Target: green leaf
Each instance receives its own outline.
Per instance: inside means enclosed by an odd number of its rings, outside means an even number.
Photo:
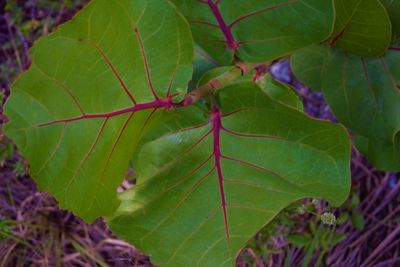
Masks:
[[[194,66],[194,71],[193,76],[191,81],[192,83],[193,88],[195,88],[199,81],[202,76],[207,72],[214,68],[219,66],[219,64],[209,56],[206,52],[202,51],[202,49],[197,47],[195,50],[196,52],[196,56],[193,64]]]
[[[357,193],[353,193],[351,197],[350,207],[352,211],[353,210],[357,209],[360,203],[360,198],[358,194]]]
[[[339,233],[334,233],[334,236],[333,234],[332,239],[329,245],[331,246],[335,245],[343,240],[347,237],[347,234],[345,233],[337,232]]]
[[[395,37],[399,37],[400,35],[400,0],[381,0],[382,4],[384,5],[388,12],[392,23],[393,33]]]
[[[360,152],[366,155],[371,162],[379,169],[390,171],[396,171],[400,170],[400,77],[400,51],[389,50],[384,57],[374,58],[364,58],[347,54],[339,49],[332,49],[322,46],[313,46],[306,49],[299,50],[291,61],[292,67],[297,77],[306,84],[321,79],[321,85],[316,89],[322,90],[327,101],[336,117],[343,123],[354,131],[355,137],[355,143]],[[307,72],[301,72],[302,69],[312,69]],[[319,65],[313,68],[316,61]]]
[[[331,45],[336,44],[350,52],[362,56],[379,56],[383,55],[389,46],[391,39],[391,24],[389,16],[385,8],[379,0],[335,0],[335,10],[336,17],[334,29],[330,43]]]
[[[237,67],[234,66],[224,66],[220,67],[214,68],[203,74],[201,78],[199,80],[197,84],[197,88],[198,87],[207,83],[221,75]],[[245,76],[248,76],[246,77],[241,76],[236,80],[250,80],[251,74]]]
[[[259,0],[231,1],[171,0],[182,12],[189,21],[195,40],[206,52],[223,65],[231,64],[235,56],[245,62],[263,62],[287,55],[298,49],[327,39],[331,33],[333,21],[333,6],[332,1],[310,0],[277,0],[271,1]]]
[[[324,69],[325,64],[324,60],[325,60],[326,49],[324,46],[316,45],[311,46],[297,50],[290,58],[290,63],[293,74],[303,83],[309,87],[314,91],[322,91],[322,77]]]
[[[30,164],[30,172],[41,190],[47,190],[57,198],[62,208],[69,209],[89,222],[102,215],[110,214],[120,205],[116,195],[116,188],[122,181],[130,159],[140,138],[152,123],[157,123],[152,118],[164,108],[168,108],[172,102],[171,95],[177,101],[182,98],[192,73],[193,45],[189,26],[172,5],[165,1],[155,0],[94,0],[69,22],[50,35],[37,42],[30,52],[33,61],[31,68],[14,83],[11,96],[4,110],[10,121],[5,127],[5,133],[11,137]],[[154,23],[154,17],[158,18],[160,23]]]
[[[353,227],[354,227],[358,230],[363,230],[365,224],[364,219],[364,217],[362,213],[358,212],[353,212],[351,215],[351,219]]]
[[[267,74],[257,80],[257,83],[265,93],[269,95],[273,99],[287,105],[300,110],[303,110],[303,104],[301,98],[295,90],[290,86],[274,79],[268,74]]]
[[[337,225],[341,225],[345,223],[346,223],[349,218],[349,213],[347,212],[343,212],[337,219]]]
[[[354,141],[356,145],[359,152],[367,156],[368,158],[378,169],[390,171],[400,171],[400,129],[398,129],[393,136],[392,140],[387,140],[379,138],[371,137],[367,137],[360,135],[355,135]]]
[[[323,89],[324,95],[337,118],[356,133],[356,143],[361,150],[375,166],[383,170],[400,170],[400,96],[399,92],[400,76],[400,51],[388,51],[384,57],[367,59],[349,55],[338,50],[331,50],[327,53],[329,59],[325,68],[323,82]],[[364,141],[360,142],[361,135]]]
[[[161,266],[234,266],[237,254],[247,241],[283,209],[295,201],[307,197],[325,198],[334,206],[340,205],[347,197],[350,186],[350,172],[349,168],[350,148],[348,137],[343,127],[322,121],[314,120],[297,110],[272,100],[253,82],[240,82],[217,91],[218,102],[221,109],[214,109],[210,117],[189,127],[175,130],[144,145],[139,155],[136,167],[138,178],[136,186],[121,195],[122,204],[117,212],[108,220],[112,229],[116,234],[132,243],[139,249],[152,256],[152,261]]]
[[[310,237],[306,234],[290,234],[292,235],[288,235],[286,238],[288,242],[300,248],[304,247],[310,243],[311,241]]]

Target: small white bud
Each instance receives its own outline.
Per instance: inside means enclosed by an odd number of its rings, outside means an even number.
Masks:
[[[307,212],[306,211],[304,205],[302,205],[302,206],[297,208],[296,210],[298,214],[303,215]]]
[[[320,200],[318,199],[312,199],[312,200],[311,204],[315,206],[317,206],[320,202]]]
[[[334,225],[336,222],[336,217],[333,213],[329,212],[324,212],[321,216],[321,218],[320,216],[322,222],[327,225]]]

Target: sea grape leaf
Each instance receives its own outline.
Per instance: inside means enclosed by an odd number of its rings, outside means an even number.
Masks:
[[[389,16],[385,8],[379,0],[335,0],[334,2],[336,18],[335,21],[334,30],[330,42],[331,45],[336,44],[350,52],[362,56],[380,56],[384,54],[391,41],[391,24]]]
[[[271,1],[259,0],[239,0],[233,1],[205,0],[172,0],[189,21],[195,41],[211,56],[221,64],[226,65],[231,64],[235,56],[245,62],[263,62],[287,55],[298,49],[327,39],[331,33],[333,21],[333,6],[332,1],[310,0],[275,0]]]
[[[204,73],[198,81],[197,86],[197,87],[201,86],[223,74],[237,67],[235,66],[220,66],[222,67],[217,67],[210,70]],[[237,78],[237,80],[249,80],[250,78],[250,74],[246,74],[246,76],[243,75]]]
[[[207,119],[209,115],[209,111],[206,106],[202,103],[197,103],[190,107],[173,109],[167,112],[159,112],[153,114],[152,118],[155,123],[148,128],[152,130],[146,132],[146,135],[142,136],[142,137],[137,145],[136,152],[132,157],[132,168],[136,166],[138,161],[140,158],[140,154],[138,153],[145,144],[150,142],[173,131],[185,128],[191,127],[191,126],[203,123]]]
[[[324,95],[336,116],[343,123],[354,130],[357,134],[369,138],[367,147],[364,145],[362,150],[374,165],[382,170],[395,171],[400,170],[400,135],[400,51],[388,51],[384,57],[376,58],[364,58],[350,55],[338,50],[327,50],[328,58],[324,73],[323,82],[323,91]]]
[[[339,49],[330,49],[324,46],[318,47],[315,46],[301,50],[295,53],[306,53],[302,55],[295,55],[291,62],[293,71],[312,68],[314,62],[325,62],[312,71],[295,75],[302,81],[306,83],[319,76],[322,81],[321,89],[334,114],[341,122],[354,131],[357,148],[378,168],[383,170],[394,171],[400,171],[400,51],[388,50],[385,56],[376,58],[365,58],[348,54]],[[320,52],[312,54],[312,50]],[[302,62],[295,58],[303,58]],[[311,60],[307,62],[307,56]]]
[[[253,82],[240,82],[219,90],[217,94],[220,109],[213,109],[212,114],[202,122],[186,128],[176,129],[144,145],[136,165],[138,185],[120,195],[122,202],[120,207],[108,221],[114,233],[127,240],[152,257],[153,262],[161,266],[234,266],[236,255],[249,239],[283,209],[293,202],[305,197],[314,197],[326,199],[333,205],[340,205],[348,196],[350,185],[350,146],[347,134],[343,127],[328,122],[311,119],[301,112],[271,99]]]
[[[323,77],[323,92],[338,118],[347,125],[352,125],[352,129],[367,136],[375,136],[381,138],[393,138],[393,132],[400,126],[400,105],[395,103],[400,103],[399,89],[397,87],[400,71],[400,66],[398,62],[400,58],[400,52],[389,51],[385,57],[368,59],[356,56],[349,55],[339,50],[328,50],[328,58]]]
[[[395,37],[396,37],[400,36],[400,0],[381,0],[382,4],[384,5],[388,12],[391,20],[393,33]]]
[[[325,60],[326,48],[320,45],[311,45],[311,46],[300,49],[290,56],[290,63],[291,69],[296,78],[306,85],[314,91],[322,91],[322,76],[325,64]]]
[[[374,165],[383,170],[396,171],[400,170],[399,158],[400,160],[400,131],[397,131],[393,136],[392,140],[387,140],[378,138],[370,137],[366,137],[356,133],[354,140],[355,143],[359,152],[367,156],[368,158]]]
[[[198,83],[200,79],[204,74],[212,69],[220,66],[218,62],[217,62],[213,59],[205,52],[200,48],[196,46],[195,51],[195,59],[193,63],[194,67],[194,71],[193,76],[191,82],[192,88],[194,89]]]
[[[173,95],[176,101],[182,98],[192,73],[193,45],[190,29],[186,21],[169,2],[156,0],[94,0],[69,22],[50,35],[37,42],[30,52],[33,66],[13,84],[11,96],[4,109],[9,121],[4,130],[11,137],[30,164],[30,172],[41,190],[47,190],[57,198],[62,208],[69,209],[90,222],[99,216],[112,213],[119,204],[116,194],[116,188],[122,181],[130,159],[140,138],[152,122],[152,115],[171,105]],[[154,17],[158,17],[161,23],[154,23]]]
[[[301,98],[295,90],[289,85],[274,79],[271,75],[267,74],[257,79],[256,82],[266,94],[268,94],[271,98],[284,104],[300,110],[303,110],[304,107]]]

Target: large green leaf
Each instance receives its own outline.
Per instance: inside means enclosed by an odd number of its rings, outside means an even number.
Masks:
[[[322,76],[324,68],[326,57],[326,47],[318,45],[313,45],[305,48],[300,49],[293,54],[290,58],[290,63],[292,71],[295,77],[315,91],[322,91]]]
[[[349,55],[338,50],[329,50],[323,78],[323,89],[324,95],[338,119],[358,134],[369,138],[368,147],[365,147],[365,141],[361,149],[378,168],[385,170],[396,171],[400,170],[400,86],[400,51],[388,51],[384,57],[367,59]]]
[[[333,5],[331,0],[250,0],[219,1],[205,0],[172,0],[189,20],[195,40],[200,46],[219,62],[226,65],[232,63],[234,56],[248,62],[260,62],[267,61],[290,54],[295,50],[326,39],[330,35],[333,22]]]
[[[112,213],[119,203],[116,197],[116,188],[121,183],[129,161],[137,143],[151,121],[152,115],[162,108],[171,106],[173,95],[176,101],[182,98],[192,73],[193,45],[189,26],[172,5],[165,1],[155,0],[94,0],[68,23],[62,26],[54,33],[38,41],[31,51],[32,67],[13,84],[11,97],[4,110],[10,121],[5,127],[5,133],[11,137],[30,164],[30,171],[42,191],[46,189],[58,199],[62,208],[70,209],[88,221],[92,220],[99,216]],[[159,23],[154,23],[154,17],[159,18]]]
[[[291,63],[296,76],[306,83],[318,79],[322,81],[318,89],[322,89],[325,97],[337,118],[348,127],[354,130],[356,136],[355,140],[358,148],[362,153],[366,154],[370,161],[377,167],[384,170],[396,171],[400,170],[400,51],[389,50],[384,57],[376,58],[366,58],[350,55],[338,49],[331,49],[322,46],[318,47],[314,46],[295,53],[304,55],[294,55]],[[296,74],[296,70],[311,69],[313,70],[308,72],[300,72]],[[315,69],[311,68],[316,62],[320,62]],[[319,51],[314,53],[310,51]]]
[[[300,110],[303,110],[303,104],[299,95],[295,90],[295,89],[288,85],[276,80],[268,74],[261,76],[256,82],[266,94],[267,94],[273,99],[287,105]]]
[[[400,0],[381,0],[382,4],[384,5],[388,12],[391,19],[393,31],[393,34],[397,37],[399,37],[400,35]]]
[[[322,121],[313,120],[297,110],[272,100],[253,82],[240,82],[218,91],[218,102],[221,109],[214,109],[210,117],[183,128],[171,127],[175,130],[146,144],[141,151],[136,166],[138,178],[136,186],[121,195],[122,204],[109,223],[114,232],[151,256],[154,263],[163,266],[233,266],[238,252],[254,234],[291,203],[305,197],[325,198],[333,205],[340,205],[347,197],[350,185],[350,172],[349,168],[350,148],[348,137],[343,127]],[[166,129],[172,129],[166,124]]]
[[[331,38],[330,44],[336,44],[350,52],[362,56],[380,56],[386,51],[391,41],[391,24],[389,16],[385,8],[379,0],[335,0],[335,11],[336,17],[333,35]]]

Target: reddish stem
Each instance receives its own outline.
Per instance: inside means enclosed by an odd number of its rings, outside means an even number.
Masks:
[[[138,104],[134,106],[127,108],[107,113],[91,114],[83,114],[83,115],[71,118],[51,121],[52,122],[43,123],[36,126],[37,127],[42,127],[51,125],[59,123],[65,123],[82,120],[87,119],[106,118],[106,119],[120,115],[128,113],[134,113],[142,110],[162,108],[168,109],[172,107],[180,105],[172,102],[172,97],[168,97],[163,99],[157,99],[151,102]]]
[[[150,72],[150,69],[143,41],[138,28],[139,27],[135,26],[134,31],[135,34],[137,38],[141,51],[146,72],[147,80],[151,91],[155,99],[159,99],[153,84]]]
[[[268,72],[269,68],[269,65],[265,64],[262,64],[258,66],[254,69],[256,69],[256,73],[253,77],[253,81],[256,81],[262,77],[263,77],[266,72]]]
[[[220,133],[222,126],[221,119],[222,115],[218,108],[214,108],[212,112],[213,137],[213,153],[215,162],[215,166],[217,171],[219,187],[221,200],[221,206],[223,210],[225,228],[225,232],[228,242],[230,238],[229,232],[228,219],[226,207],[227,206],[224,187],[224,182],[221,165],[221,157],[222,157],[220,149]]]
[[[214,4],[213,0],[208,0],[208,4],[216,19],[221,30],[225,37],[228,48],[235,51],[238,47],[238,44],[235,39],[230,28],[225,21],[218,7],[218,2]]]

